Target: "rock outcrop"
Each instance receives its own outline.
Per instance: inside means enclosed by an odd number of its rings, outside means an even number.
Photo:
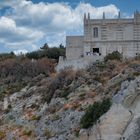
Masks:
[[[122,139],[131,140],[140,140],[140,76],[139,72],[140,68],[139,64],[135,65],[123,65],[119,61],[119,66],[115,68],[110,63],[106,69],[94,64],[90,69],[79,71],[77,73],[74,71],[69,71],[68,73],[62,72],[59,76],[49,77],[42,76],[38,78],[34,78],[35,82],[32,82],[25,87],[19,91],[12,94],[8,94],[3,101],[0,101],[0,140],[10,140],[14,139],[19,140],[28,140],[32,139],[37,140],[94,140],[102,139],[107,140],[118,140]],[[106,97],[112,98],[112,105],[109,111],[99,118],[99,120],[90,128],[84,130],[81,126],[80,121],[86,110],[88,106],[93,104],[98,101],[100,101]]]
[[[130,81],[126,80],[127,81],[122,82],[121,87],[117,94],[114,96],[113,97],[113,104],[110,110],[104,115],[100,118],[100,122],[95,125],[88,131],[86,129],[86,132],[81,134],[80,140],[88,139],[89,140],[95,140],[99,139],[110,140],[117,140],[126,138],[124,139],[129,140],[139,140],[140,138],[140,127],[139,123],[140,117],[140,108],[139,110],[140,104],[140,76],[134,80]],[[83,135],[84,133],[84,137]]]

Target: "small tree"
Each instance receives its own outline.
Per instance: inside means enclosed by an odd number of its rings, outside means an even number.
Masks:
[[[42,48],[41,46],[40,49],[47,50],[49,47],[47,43],[45,43]]]
[[[105,113],[110,109],[111,103],[110,99],[108,98],[106,99],[105,99],[101,102],[96,102],[92,105],[89,106],[86,111],[84,115],[81,119],[80,123],[82,127],[83,128],[87,128],[91,126]]]
[[[59,46],[60,49],[64,49],[64,45],[63,47],[62,42]]]

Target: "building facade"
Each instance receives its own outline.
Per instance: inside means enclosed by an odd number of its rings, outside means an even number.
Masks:
[[[103,19],[90,19],[90,14],[87,15],[89,16],[84,15],[84,35],[82,36],[67,36],[66,39],[66,50],[67,48],[66,55],[67,59],[74,59],[79,58],[82,56],[88,55],[97,54],[104,56],[114,51],[118,51],[123,54],[124,57],[133,57],[140,53],[140,15],[139,11],[134,13],[134,18],[125,19],[120,17],[120,14],[118,14],[118,18],[116,19],[105,19],[105,14],[103,14]]]
[[[117,51],[121,53],[122,54],[124,58],[129,58],[134,57],[140,54],[140,12],[136,11],[133,18],[122,18],[120,17],[120,13],[118,13],[118,17],[113,19],[106,19],[105,17],[105,13],[103,13],[103,18],[101,19],[91,19],[89,13],[84,15],[84,35],[82,36],[67,36],[66,39],[66,59],[67,63],[74,60],[82,60],[86,61],[85,63],[88,61],[94,61],[102,59],[108,54],[114,52],[112,51]],[[60,59],[61,65],[64,60],[63,61],[61,57]]]

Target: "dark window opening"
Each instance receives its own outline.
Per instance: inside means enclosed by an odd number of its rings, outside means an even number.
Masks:
[[[96,27],[94,28],[93,29],[93,34],[94,38],[97,38],[98,36],[98,28]]]
[[[99,48],[93,48],[93,53],[99,53]]]

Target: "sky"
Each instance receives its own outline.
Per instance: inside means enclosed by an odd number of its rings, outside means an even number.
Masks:
[[[140,0],[0,0],[0,53],[3,53],[13,51],[16,53],[23,52],[28,52],[32,51],[37,50],[47,42],[50,47],[57,46],[60,44],[66,45],[65,44],[66,35],[83,35],[83,17],[84,13],[90,13],[92,18],[102,18],[102,13],[105,12],[107,18],[116,18],[120,10],[121,16],[127,18],[132,17],[135,10],[140,10]]]

